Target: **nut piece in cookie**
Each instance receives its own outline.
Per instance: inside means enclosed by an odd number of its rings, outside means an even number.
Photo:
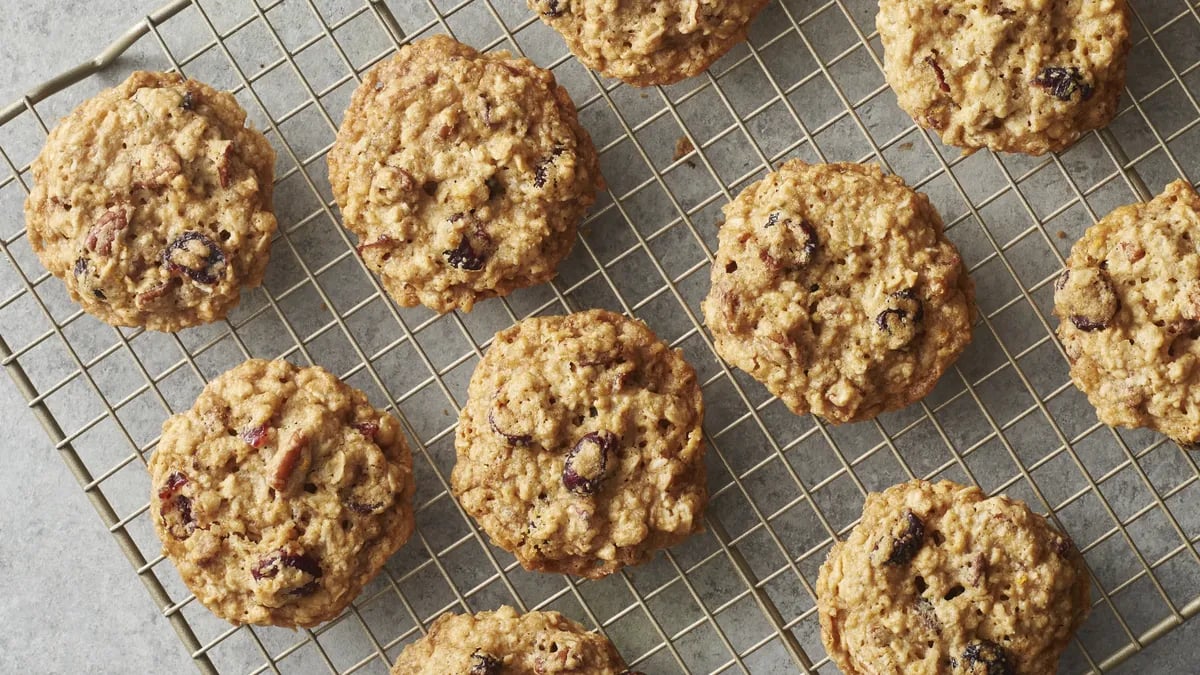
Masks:
[[[503,606],[496,611],[471,614],[444,614],[435,621],[425,636],[405,647],[391,670],[392,675],[443,675],[449,673],[460,675],[550,674],[559,675],[632,675],[612,643],[602,634],[587,631],[583,626],[554,611],[537,611],[521,614],[511,607]]]
[[[149,507],[166,555],[176,564],[182,578],[203,605],[228,622],[292,627],[312,626],[339,615],[413,531],[413,481],[411,455],[396,419],[368,404],[365,395],[319,367],[299,368],[284,361],[250,360],[218,377],[206,387],[190,410],[169,418],[149,466],[154,489]]]
[[[570,315],[530,318],[498,334],[472,376],[456,435],[457,460],[451,476],[451,487],[459,502],[497,546],[513,553],[525,568],[599,578],[629,565],[648,561],[658,549],[672,546],[701,528],[707,494],[702,436],[703,404],[695,373],[679,352],[666,346],[641,322],[599,309]]]
[[[1055,287],[1055,312],[1061,321],[1057,331],[1071,364],[1071,377],[1077,387],[1086,394],[1103,422],[1112,426],[1147,427],[1165,434],[1186,447],[1200,441],[1200,290],[1200,251],[1197,246],[1200,229],[1200,197],[1188,182],[1176,181],[1150,202],[1119,207],[1088,229],[1074,246]]]
[[[1077,0],[1037,3],[1008,0],[977,2],[934,0],[880,0],[877,25],[885,52],[885,73],[900,105],[921,126],[939,133],[943,142],[971,152],[981,148],[1037,155],[1066,148],[1084,133],[1107,126],[1114,117],[1125,81],[1126,57],[1131,45],[1127,0]]]
[[[810,165],[795,159],[745,190],[726,208],[704,314],[719,356],[755,377],[797,414],[814,413],[834,423],[861,421],[910,404],[926,395],[969,342],[975,311],[973,286],[955,246],[944,236],[942,221],[925,195],[914,192],[895,176],[884,176],[877,167],[854,164]]]
[[[1069,540],[1021,502],[1002,496],[988,498],[977,488],[945,482],[910,481],[867,496],[862,518],[844,541],[834,545],[819,573],[817,591],[822,640],[830,657],[845,675],[1006,675],[1055,672],[1059,657],[1090,609],[1090,581],[1081,556]]]
[[[562,35],[568,47],[583,64],[607,77],[619,79],[638,87],[671,84],[699,74],[736,45],[745,40],[749,24],[767,4],[767,0],[630,0],[526,0],[529,8],[538,13],[542,21]]]
[[[442,35],[410,43],[367,73],[353,97],[328,159],[331,185],[346,226],[359,238],[358,252],[400,306],[424,305],[435,311],[470,310],[475,302],[550,280],[573,245],[580,220],[603,185],[596,151],[588,134],[578,121],[574,104],[550,72],[504,52],[484,54]]]
[[[72,298],[94,317],[114,325],[170,331],[219,320],[238,304],[241,289],[261,284],[276,223],[272,210],[272,188],[275,154],[262,134],[244,125],[246,114],[231,95],[176,74],[136,72],[127,81],[84,102],[55,127],[32,168],[35,184],[24,206],[29,243],[45,267],[64,282]]]

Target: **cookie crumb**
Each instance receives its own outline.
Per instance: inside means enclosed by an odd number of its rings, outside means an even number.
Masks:
[[[677,161],[683,158],[695,150],[695,146],[687,136],[681,136],[676,140],[673,158],[676,162]]]
[[[1068,235],[1065,231],[1060,229],[1056,232],[1056,236],[1060,239],[1066,239]]]

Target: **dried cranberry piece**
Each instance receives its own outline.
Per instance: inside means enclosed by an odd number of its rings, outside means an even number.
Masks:
[[[346,503],[347,508],[356,513],[364,515],[369,515],[378,511],[384,505],[381,503],[366,503],[353,500],[348,500]]]
[[[876,327],[887,335],[886,344],[889,349],[901,349],[910,343],[920,332],[924,316],[923,302],[911,287],[889,294],[886,307],[875,318]]]
[[[455,249],[444,250],[443,254],[446,258],[448,263],[453,267],[469,271],[477,271],[483,268],[485,260],[483,255],[473,250],[467,237],[464,235]]]
[[[241,432],[240,436],[245,443],[253,448],[257,449],[263,446],[266,442],[268,428],[264,425],[259,425],[245,429]]]
[[[607,431],[586,433],[567,454],[562,475],[563,483],[568,490],[576,494],[585,495],[592,494],[598,490],[605,474],[609,454],[616,452],[618,440],[615,435]],[[582,453],[588,445],[596,445],[599,454],[591,470],[584,469],[588,475],[582,475],[576,467]]]
[[[547,0],[544,4],[545,9],[541,12],[543,16],[552,18],[561,16],[562,12],[560,5],[560,0]]]
[[[760,257],[769,267],[786,271],[797,270],[809,265],[818,253],[819,241],[815,228],[805,219],[794,220],[789,218],[782,220],[778,211],[769,215],[763,229],[772,231],[762,234],[764,247],[760,252]],[[783,225],[777,230],[771,230],[779,225]]]
[[[193,110],[197,99],[191,90],[187,90],[182,98],[181,107],[185,110]]]
[[[469,671],[469,675],[500,675],[503,663],[499,659],[477,648],[471,655],[471,666]]]
[[[280,549],[271,553],[254,564],[251,569],[251,575],[256,581],[265,578],[271,578],[277,575],[283,566],[291,567],[316,578],[320,578],[323,573],[317,560],[306,554],[294,554],[285,552]]]
[[[378,247],[391,246],[394,241],[389,235],[383,234],[377,239],[373,241],[361,243],[356,246],[356,252],[361,256],[365,250]]]
[[[379,424],[374,421],[369,421],[365,422],[352,424],[352,426],[368,439],[373,440],[379,430]]]
[[[187,476],[180,472],[176,471],[169,474],[165,483],[158,493],[159,499],[166,500],[178,492],[181,487],[188,482]]]
[[[178,539],[186,539],[196,530],[196,522],[192,510],[192,500],[187,496],[179,494],[163,504],[161,519],[171,535]],[[178,513],[178,522],[171,522],[175,518],[167,518],[170,513]]]
[[[76,277],[86,274],[88,267],[88,259],[81,257],[74,262],[73,273]]]
[[[226,256],[219,246],[206,236],[196,231],[187,231],[167,246],[162,253],[162,263],[171,274],[181,274],[200,284],[208,285],[215,284],[223,274],[226,266]],[[194,250],[193,241],[207,252],[198,252]]]
[[[551,152],[551,156],[539,163],[535,169],[534,186],[540,188],[545,186],[548,179],[548,170],[551,164],[553,164],[554,160],[565,152],[564,148],[558,147]]]
[[[319,587],[319,583],[316,581],[312,581],[294,589],[287,591],[288,595],[302,597],[313,594]]]
[[[987,640],[979,640],[968,645],[965,649],[963,655],[963,665],[966,672],[970,675],[1014,675],[1015,671],[1004,649],[995,643]]]
[[[494,418],[494,410],[489,410],[488,417],[489,425],[494,432],[504,437],[509,442],[515,445],[528,445],[532,440],[532,435],[528,434],[511,434],[504,431],[498,426]]]
[[[1063,67],[1054,66],[1045,68],[1032,80],[1032,84],[1047,89],[1049,94],[1062,101],[1070,101],[1074,92],[1079,91],[1081,95],[1081,100],[1086,101],[1090,99],[1094,92],[1093,87],[1084,80],[1084,76],[1077,67],[1067,68]]]
[[[892,541],[890,554],[884,563],[895,566],[907,565],[915,556],[923,545],[925,531],[923,522],[909,509],[904,510],[904,528]]]
[[[1105,321],[1094,321],[1082,315],[1071,315],[1069,318],[1073,325],[1078,329],[1085,332],[1092,332],[1104,329],[1110,325]]]

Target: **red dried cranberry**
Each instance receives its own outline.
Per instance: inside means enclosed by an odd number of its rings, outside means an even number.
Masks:
[[[181,494],[175,496],[173,500],[167,501],[162,507],[162,521],[172,535],[178,539],[186,539],[196,530],[196,522],[192,510],[192,500],[186,496]],[[167,515],[173,512],[178,514],[178,522],[171,522]]]
[[[382,503],[366,503],[353,500],[348,500],[346,503],[347,508],[354,512],[364,515],[371,515],[383,507]]]
[[[1045,68],[1032,80],[1032,84],[1047,89],[1049,94],[1062,101],[1070,101],[1074,92],[1079,91],[1084,102],[1090,99],[1094,92],[1093,87],[1084,80],[1084,76],[1077,67],[1067,68],[1063,67],[1054,66]]]
[[[169,474],[165,483],[158,493],[159,498],[165,500],[177,493],[182,486],[188,482],[187,476],[180,472],[176,471]]]
[[[609,431],[589,432],[583,436],[568,453],[565,460],[562,475],[563,483],[568,490],[576,494],[585,495],[592,494],[598,490],[604,477],[607,466],[608,456],[616,451],[618,440],[616,436]],[[587,445],[594,445],[598,448],[599,456],[593,469],[588,475],[581,475],[577,470],[575,465],[579,455]]]
[[[471,666],[469,671],[469,675],[498,675],[501,673],[502,663],[497,657],[477,649],[471,654]]]
[[[969,644],[965,649],[963,655],[963,666],[968,675],[1014,675],[1015,671],[1004,649],[995,643],[987,640],[981,640]]]
[[[541,13],[544,16],[551,18],[557,17],[562,14],[562,10],[560,7],[560,0],[547,0],[543,3],[545,8]]]
[[[448,263],[453,267],[469,271],[477,271],[483,268],[485,261],[484,256],[478,253],[471,248],[468,238],[464,236],[455,249],[444,250],[443,254],[446,258]]]
[[[73,269],[73,274],[78,277],[83,275],[87,272],[88,266],[87,258],[81,257],[75,261]]]
[[[219,246],[203,234],[193,231],[187,231],[165,248],[161,256],[162,262],[170,274],[186,276],[197,283],[208,285],[215,284],[224,273],[226,265],[226,256]],[[192,250],[194,241],[205,249],[207,253],[198,253]],[[185,262],[179,259],[183,257],[192,257],[197,259]]]
[[[917,335],[924,317],[923,303],[912,287],[889,294],[887,307],[876,316],[875,323],[879,329],[889,335],[888,344],[889,348],[898,349],[908,344]]]
[[[511,434],[504,431],[497,425],[494,416],[494,408],[488,412],[489,425],[494,432],[504,437],[510,443],[517,445],[527,445],[532,442],[532,435],[526,434]]]
[[[1075,327],[1080,330],[1086,332],[1092,332],[1107,328],[1109,325],[1107,321],[1094,321],[1082,315],[1071,315],[1070,320]]]
[[[552,152],[550,156],[536,166],[535,171],[534,183],[535,187],[541,188],[545,186],[548,179],[548,171],[550,166],[555,160],[558,157],[564,153],[566,149],[560,148],[555,148]]]
[[[256,580],[275,577],[283,566],[291,567],[316,578],[320,578],[323,573],[318,562],[312,557],[304,553],[298,554],[288,553],[278,549],[258,561],[251,569],[251,575]]]
[[[884,563],[895,566],[907,565],[915,556],[922,546],[925,532],[923,523],[911,510],[907,509],[904,512],[904,528],[892,542],[890,554]]]
[[[241,432],[240,436],[244,442],[253,448],[257,449],[263,446],[266,442],[268,428],[264,425],[259,425],[245,429]]]
[[[929,56],[924,59],[926,64],[933,68],[938,81],[940,90],[945,93],[950,93],[951,89],[946,80],[944,70],[933,56]]]
[[[196,102],[196,98],[194,94],[191,90],[187,90],[182,98],[181,107],[185,110],[192,110],[194,107]]]
[[[366,422],[358,423],[351,425],[365,437],[368,439],[374,439],[379,430],[379,424],[374,421],[368,421]]]

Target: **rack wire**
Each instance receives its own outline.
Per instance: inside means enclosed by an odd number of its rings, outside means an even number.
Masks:
[[[9,215],[0,242],[0,359],[144,584],[203,672],[381,672],[444,611],[481,611],[502,604],[559,610],[609,634],[634,667],[649,672],[836,672],[820,645],[813,586],[828,547],[854,524],[866,493],[911,477],[947,477],[1025,499],[1071,533],[1095,578],[1092,615],[1064,656],[1062,673],[1108,670],[1200,610],[1200,468],[1195,457],[1153,433],[1106,428],[1070,383],[1064,353],[1053,335],[1052,282],[1073,240],[1113,206],[1149,197],[1173,178],[1200,178],[1200,1],[1134,0],[1134,46],[1124,107],[1112,126],[1051,157],[960,155],[913,125],[885,86],[872,0],[775,0],[753,26],[750,38],[705,74],[671,87],[639,90],[601,79],[570,58],[559,38],[515,0],[175,0],[147,17],[101,56],[42,85],[0,113],[0,201]],[[323,159],[359,75],[409,40],[441,31],[483,49],[507,49],[551,68],[572,94],[599,148],[610,188],[594,208],[556,282],[481,304],[473,313],[442,315],[394,306],[354,252],[329,193]],[[704,532],[643,566],[597,581],[529,573],[478,533],[447,491],[455,420],[471,372],[495,332],[526,316],[600,306],[638,316],[685,353],[704,383],[712,499]],[[303,632],[225,624],[194,601],[161,551],[149,520],[145,464],[167,415],[187,408],[206,380],[251,356],[324,364],[401,417],[416,453],[418,533],[339,619]],[[982,313],[971,348],[922,403],[866,423],[837,427],[790,413],[757,383],[718,360],[700,318],[721,207],[747,184],[790,157],[877,162],[932,195],[976,280]],[[108,327],[82,313],[30,252],[20,215],[31,162],[56,118],[101,86],[124,78],[133,66],[172,69],[232,90],[279,152],[275,205],[281,225],[264,287],[247,293],[228,321],[171,335]]]

